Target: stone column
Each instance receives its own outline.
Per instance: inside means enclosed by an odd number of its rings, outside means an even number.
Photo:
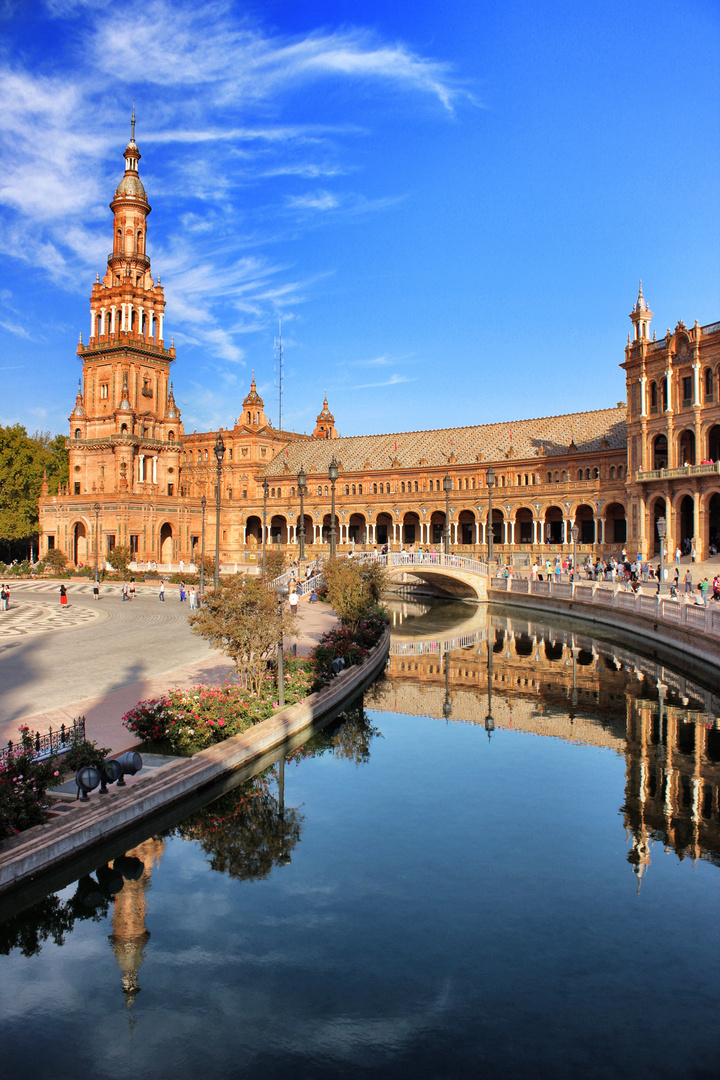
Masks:
[[[647,377],[643,374],[639,380],[641,391],[641,410],[640,414],[644,418],[647,414],[647,398],[646,391]]]

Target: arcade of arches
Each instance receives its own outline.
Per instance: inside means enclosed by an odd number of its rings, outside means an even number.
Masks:
[[[451,549],[486,555],[491,531],[498,556],[543,555],[572,551],[572,528],[577,525],[580,558],[627,549],[650,557],[657,551],[657,518],[666,517],[668,549],[689,540],[701,559],[720,541],[720,323],[688,328],[681,322],[659,342],[650,338],[651,313],[641,291],[630,315],[634,330],[625,351],[627,400],[612,408],[507,423],[340,438],[326,397],[310,436],[273,428],[254,380],[228,429],[186,435],[169,376],[176,350],[164,342],[164,292],[151,276],[146,230],[150,207],[137,169],[141,157],[133,134],[124,154],[126,170],[113,198],[112,250],[105,275],[92,286],[89,341],[78,345],[83,371],[70,420],[69,456],[70,482],[54,497],[44,485],[40,501],[41,553],[58,546],[76,563],[87,562],[119,545],[127,546],[139,561],[186,563],[198,560],[203,534],[208,553],[215,549],[215,501],[219,478],[221,563],[255,562],[264,538],[297,554],[301,512],[308,555],[329,549],[332,487],[328,469],[334,457],[340,472],[335,486],[338,548],[378,545],[440,547],[449,521]],[[225,449],[219,470],[214,451],[220,435]],[[307,474],[301,510],[298,473]],[[490,466],[496,477],[491,491],[487,486]]]

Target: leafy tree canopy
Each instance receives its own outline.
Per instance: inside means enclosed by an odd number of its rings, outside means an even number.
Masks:
[[[18,424],[0,428],[0,545],[6,553],[18,555],[20,551],[13,551],[14,545],[35,536],[38,530],[38,504],[44,473],[47,472],[49,492],[55,495],[60,484],[68,481],[68,456],[65,447],[65,436],[53,436],[48,432],[37,431],[29,436],[24,426]]]

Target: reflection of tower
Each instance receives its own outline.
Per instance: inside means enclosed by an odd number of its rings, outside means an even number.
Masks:
[[[144,868],[137,880],[126,880],[123,889],[114,897],[113,933],[108,937],[122,974],[122,984],[127,1006],[131,1007],[139,990],[138,972],[144,958],[144,948],[151,935],[145,926],[146,910],[146,893],[151,883],[151,871],[162,856],[164,841],[150,838],[126,854],[140,860]]]

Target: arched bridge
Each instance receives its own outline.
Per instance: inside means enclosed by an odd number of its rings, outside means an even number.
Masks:
[[[375,555],[369,556],[387,567],[389,577],[394,580],[404,575],[410,575],[433,586],[445,595],[463,599],[487,601],[488,571],[487,563],[472,558],[450,554],[426,552],[394,552],[387,555]]]

